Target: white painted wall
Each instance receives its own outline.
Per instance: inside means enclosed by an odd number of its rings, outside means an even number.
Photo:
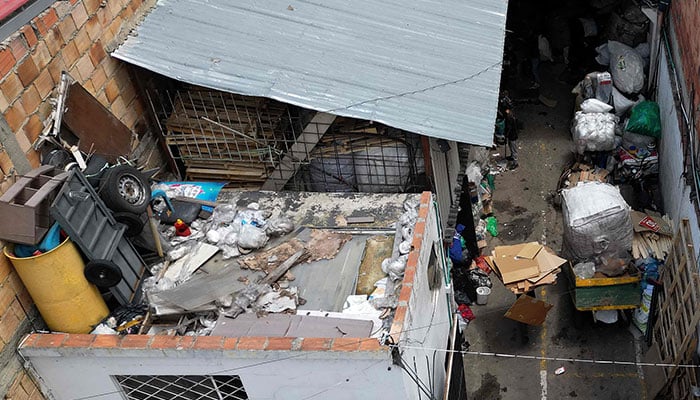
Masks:
[[[663,50],[660,55],[658,87],[656,100],[660,107],[662,127],[662,137],[659,145],[660,169],[660,184],[665,211],[672,219],[676,228],[681,219],[688,219],[691,227],[696,259],[700,251],[698,220],[694,207],[689,198],[690,188],[682,175],[683,171],[683,154],[679,124],[678,114],[672,92],[671,73],[667,64],[667,53]]]
[[[399,346],[403,358],[410,367],[417,366],[417,374],[425,385],[433,388],[435,399],[442,399],[446,373],[445,367],[446,348],[450,331],[450,321],[451,313],[448,303],[448,297],[444,283],[435,291],[429,290],[427,275],[427,268],[430,256],[431,243],[437,241],[436,245],[438,264],[442,269],[443,250],[439,240],[440,234],[437,229],[435,210],[432,204],[426,223],[426,228],[419,258],[419,264],[414,281],[413,293],[409,303],[409,310],[404,321],[404,334],[400,337]],[[406,389],[406,399],[416,400],[420,399],[424,400],[428,399],[425,394],[419,395],[416,383],[412,381],[408,375],[404,373],[404,382]],[[444,272],[441,268],[441,273],[444,281]]]
[[[367,399],[371,398],[395,400],[405,399],[401,370],[391,364],[390,357],[385,353],[378,353],[373,356],[369,353],[340,353],[348,355],[340,360],[337,352],[310,353],[306,352],[255,352],[180,351],[130,350],[116,349],[90,351],[64,348],[56,350],[25,349],[31,364],[41,378],[43,386],[50,388],[53,400],[74,400],[85,398],[104,400],[124,400],[112,375],[239,375],[250,399],[255,400],[331,399],[342,400]]]

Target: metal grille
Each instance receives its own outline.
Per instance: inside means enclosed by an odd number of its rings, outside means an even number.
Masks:
[[[188,375],[118,375],[114,377],[120,386],[127,400],[174,400],[178,399],[197,400],[247,400],[248,396],[242,384],[240,377],[236,375],[229,376],[215,375],[192,376]]]
[[[239,95],[177,82],[156,74],[145,82],[146,92],[153,113],[170,152],[177,164],[184,179],[229,181],[229,187],[245,189],[352,192],[418,192],[425,189],[424,164],[420,136],[372,122],[332,116],[318,124],[320,113],[264,98]]]

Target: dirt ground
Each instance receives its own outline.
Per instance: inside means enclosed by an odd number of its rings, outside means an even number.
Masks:
[[[477,318],[471,322],[465,333],[471,352],[490,352],[534,356],[539,359],[519,359],[470,354],[464,357],[469,400],[505,399],[645,399],[641,374],[637,367],[583,362],[574,363],[550,360],[555,357],[594,360],[638,361],[640,345],[634,331],[623,323],[608,325],[593,322],[592,313],[585,313],[581,328],[574,327],[574,312],[565,277],[561,273],[556,284],[536,289],[536,297],[553,305],[544,324],[539,327],[521,325],[502,316],[516,299],[492,272],[493,290],[486,305],[471,306]],[[569,127],[573,111],[572,84],[557,81],[564,65],[544,64],[542,68],[543,83],[540,94],[557,101],[556,107],[551,108],[539,102],[520,102],[516,95],[516,115],[524,124],[519,141],[519,168],[496,175],[493,203],[494,213],[498,220],[499,236],[489,239],[488,255],[494,246],[529,241],[538,241],[560,252],[562,240],[562,219],[560,210],[553,205],[553,197],[562,168],[573,158]],[[500,146],[491,152],[493,162],[502,159],[504,148]],[[559,367],[566,368],[563,374],[554,374]]]

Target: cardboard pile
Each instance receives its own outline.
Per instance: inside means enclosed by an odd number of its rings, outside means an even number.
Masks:
[[[630,214],[632,221],[634,233],[632,244],[632,254],[635,259],[644,258],[651,256],[663,261],[671,250],[673,234],[671,228],[672,222],[667,216],[648,211],[646,213],[632,210]]]
[[[565,170],[560,179],[563,188],[570,188],[575,186],[580,182],[596,181],[606,183],[608,180],[609,171],[583,163],[576,163],[569,169]]]
[[[508,246],[497,246],[492,253],[492,257],[487,257],[487,261],[503,282],[514,294],[525,294],[537,286],[555,283],[561,266],[566,260],[555,255],[553,250],[536,242],[530,242]]]

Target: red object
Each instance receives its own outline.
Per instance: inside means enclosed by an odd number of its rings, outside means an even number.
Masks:
[[[0,20],[4,19],[28,2],[30,0],[5,0],[0,2]]]
[[[177,219],[174,225],[174,226],[176,230],[176,235],[179,236],[189,236],[191,233],[189,226],[179,219]]]
[[[483,256],[479,256],[474,260],[478,268],[488,275],[489,274],[491,273],[491,269],[490,267]]]
[[[464,304],[460,304],[457,309],[462,317],[464,319],[467,321],[471,321],[475,319],[476,318],[471,309],[468,305]]]
[[[660,230],[660,226],[650,217],[646,215],[639,223],[639,225],[647,228],[652,230],[653,232],[657,232]]]

